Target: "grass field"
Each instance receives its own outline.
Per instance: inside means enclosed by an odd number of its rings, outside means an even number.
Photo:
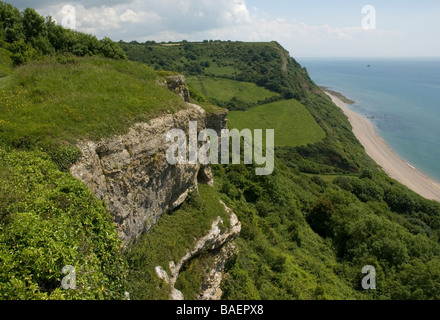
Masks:
[[[275,96],[277,94],[264,88],[260,87],[253,83],[243,82],[227,79],[203,76],[199,77],[191,77],[188,79],[188,83],[208,98],[214,98],[223,101],[227,101],[235,97],[243,102],[252,103],[257,103],[271,97]]]
[[[305,107],[300,103],[295,100],[285,100],[283,101],[257,106],[247,111],[234,111],[229,113],[229,129],[236,128],[240,130],[247,128],[252,130],[257,129],[275,129],[275,145],[280,147],[287,146],[295,146],[318,142],[325,138],[325,131],[316,123],[314,119]]]

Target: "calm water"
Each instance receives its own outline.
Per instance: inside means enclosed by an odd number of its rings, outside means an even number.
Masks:
[[[297,59],[301,64],[306,67],[311,77],[318,85],[330,87],[356,102],[350,108],[370,118],[375,126],[378,133],[390,146],[397,153],[409,163],[440,182],[440,59]]]

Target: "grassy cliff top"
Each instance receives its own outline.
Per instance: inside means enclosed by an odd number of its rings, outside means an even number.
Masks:
[[[12,74],[0,81],[0,143],[7,147],[26,148],[42,147],[49,148],[63,144],[73,144],[79,139],[90,139],[95,140],[105,137],[126,132],[130,125],[136,122],[148,121],[152,117],[165,112],[173,112],[186,105],[182,99],[157,83],[158,75],[149,67],[133,62],[112,60],[98,57],[80,58],[48,58],[42,61],[28,63],[15,69]]]

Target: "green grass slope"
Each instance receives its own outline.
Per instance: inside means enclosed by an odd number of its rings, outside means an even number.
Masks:
[[[138,63],[91,57],[89,58],[63,58],[59,59],[49,58],[44,61],[29,63],[16,69],[5,84],[0,89],[0,143],[7,147],[28,149],[41,148],[54,155],[56,161],[66,153],[66,147],[74,145],[80,139],[97,140],[101,138],[124,133],[133,123],[146,121],[163,112],[174,112],[183,106],[184,102],[168,90],[155,83],[158,77],[154,71],[144,65]],[[66,167],[70,163],[66,163],[61,166]]]
[[[196,75],[216,76],[235,80],[255,83],[259,86],[280,94],[288,98],[302,99],[307,95],[307,91],[316,87],[308,76],[307,71],[300,66],[277,42],[263,43],[255,43],[223,41],[206,41],[202,43],[181,42],[170,45],[151,42],[144,43],[133,42],[129,43],[119,42],[129,59],[146,63],[154,68],[181,72],[187,76]]]
[[[316,143],[325,138],[325,133],[303,105],[295,100],[286,100],[254,107],[246,111],[236,111],[230,112],[228,118],[229,120],[228,125],[230,129],[236,128],[240,130],[247,128],[252,130],[257,129],[275,129],[275,146],[281,147],[288,146],[296,146]]]
[[[260,87],[253,83],[245,82],[241,82],[223,78],[218,78],[202,76],[200,77],[192,77],[188,78],[188,84],[193,87],[207,97],[222,101],[228,101],[235,98],[246,103],[256,104],[267,99],[278,95],[264,88]]]

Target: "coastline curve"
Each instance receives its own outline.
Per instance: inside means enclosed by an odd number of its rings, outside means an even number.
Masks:
[[[340,108],[348,118],[353,132],[356,137],[364,147],[367,154],[392,178],[398,181],[420,195],[430,200],[435,200],[440,202],[440,183],[425,174],[407,162],[394,152],[391,148],[377,133],[375,128],[371,122],[365,117],[348,108],[348,106],[339,98],[326,91],[324,91],[332,100],[334,104]]]

